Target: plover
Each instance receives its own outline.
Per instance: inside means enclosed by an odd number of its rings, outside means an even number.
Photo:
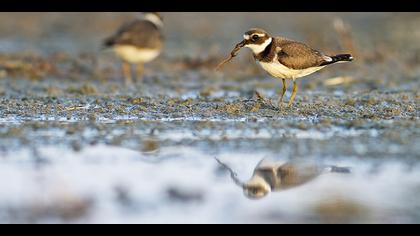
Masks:
[[[216,160],[221,166],[229,171],[234,182],[243,189],[245,196],[251,199],[260,199],[268,195],[270,192],[286,190],[300,186],[313,180],[322,174],[331,173],[339,173],[346,174],[351,173],[351,169],[347,167],[341,167],[330,165],[324,165],[311,161],[292,161],[288,162],[282,161],[271,161],[264,159],[259,162],[255,168],[252,176],[248,181],[244,182],[238,179],[237,174],[228,166],[216,158]]]
[[[122,70],[127,84],[131,84],[133,80],[131,70],[131,65],[137,66],[137,78],[139,79],[142,77],[144,69],[144,64],[154,60],[161,53],[163,46],[163,35],[162,31],[163,25],[163,20],[161,14],[154,12],[146,12],[141,14],[141,18],[125,24],[112,36],[104,41],[104,46],[107,48],[112,48],[117,55],[123,60]]]
[[[244,40],[236,45],[235,49],[231,52],[231,57],[223,62],[224,63],[234,57],[241,48],[246,47],[251,50],[255,59],[264,70],[274,77],[282,79],[283,83],[283,88],[279,100],[279,107],[283,106],[282,105],[284,95],[287,89],[287,80],[293,80],[293,91],[288,105],[291,107],[295,98],[298,88],[296,79],[309,75],[329,65],[339,62],[353,61],[353,57],[349,54],[341,54],[333,56],[326,55],[306,45],[306,44],[281,37],[273,37],[263,29],[254,28],[246,32],[243,36]]]

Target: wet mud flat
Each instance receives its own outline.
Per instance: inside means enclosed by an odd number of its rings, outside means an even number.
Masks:
[[[262,72],[244,52],[220,72],[214,70],[240,35],[223,33],[218,45],[209,44],[215,40],[204,39],[200,34],[226,30],[222,15],[212,26],[201,20],[196,28],[180,28],[190,16],[169,15],[170,29],[183,29],[180,34],[169,30],[168,51],[147,67],[145,77],[136,84],[126,87],[121,77],[120,62],[111,54],[88,49],[100,38],[68,23],[68,18],[55,15],[54,21],[62,24],[49,24],[47,33],[37,32],[38,27],[26,28],[31,36],[30,41],[0,40],[0,158],[0,223],[162,223],[299,223],[420,223],[420,159],[419,50],[415,47],[404,53],[398,50],[398,43],[404,45],[417,40],[411,26],[419,19],[411,15],[398,15],[388,18],[381,15],[365,16],[348,14],[342,18],[353,24],[354,38],[360,40],[358,60],[352,63],[335,66],[300,80],[294,107],[278,109],[276,102],[282,83]],[[260,161],[268,159],[275,162],[308,161],[351,168],[352,174],[323,174],[306,184],[282,191],[273,191],[260,200],[250,200],[215,159],[219,159],[235,171],[241,181],[247,181]],[[293,24],[292,30],[279,21],[278,26],[324,48],[336,51],[342,47],[327,34],[312,34],[308,25],[322,25],[324,17],[317,14],[298,18],[303,22]],[[108,33],[105,26],[122,15],[96,16],[99,21],[89,21],[103,34]],[[249,22],[264,23],[278,15],[246,16],[235,24],[248,28]],[[36,37],[54,43],[39,47],[40,52],[24,52],[25,44],[37,42]],[[374,48],[362,43],[367,31],[372,42],[378,42]],[[50,33],[67,24],[66,37]],[[381,32],[388,27],[396,29],[385,41]],[[191,45],[182,37],[192,35],[200,40]],[[373,23],[375,31],[359,26]],[[265,96],[263,100],[256,96],[256,91]],[[203,17],[219,18],[207,13]],[[406,28],[392,27],[404,23]],[[81,38],[73,37],[82,31]],[[73,16],[73,23],[79,21]]]
[[[366,154],[365,152],[358,153],[356,148],[349,146],[349,140],[367,147],[361,149],[371,152],[370,157],[388,155],[393,156],[397,154],[415,159],[419,150],[416,145],[419,129],[417,92],[372,93],[358,94],[358,98],[319,94],[306,96],[309,100],[299,102],[295,107],[279,109],[275,106],[254,96],[246,97],[212,98],[178,98],[164,97],[96,96],[68,97],[5,98],[0,101],[2,138],[1,148],[6,151],[14,148],[18,149],[24,144],[36,146],[59,143],[67,146],[71,140],[82,146],[93,144],[112,144],[119,145],[126,143],[135,150],[141,150],[142,139],[154,138],[170,146],[203,144],[204,149],[209,150],[218,147],[230,150],[227,145],[247,147],[251,150],[256,147],[264,148],[275,153],[288,146],[292,146],[309,141],[311,153],[318,150],[320,155],[334,155],[342,153],[351,155]],[[329,143],[322,141],[339,142],[343,142],[337,146],[332,144],[330,152],[322,146]],[[45,134],[45,139],[36,137],[41,134]],[[371,139],[372,144],[365,143]],[[311,154],[304,151],[303,155]]]

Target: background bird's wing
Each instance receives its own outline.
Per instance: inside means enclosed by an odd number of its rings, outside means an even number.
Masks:
[[[302,43],[289,40],[285,39],[278,39],[278,47],[277,51],[278,61],[282,64],[290,68],[295,69],[305,69],[313,67],[319,67],[322,63],[326,61],[326,57],[318,51],[313,49],[306,45]]]
[[[136,46],[142,48],[155,48],[161,46],[160,44],[162,36],[157,27],[153,23],[146,21],[139,20],[125,24],[118,30],[116,34],[104,41],[106,46],[121,45],[131,45]]]

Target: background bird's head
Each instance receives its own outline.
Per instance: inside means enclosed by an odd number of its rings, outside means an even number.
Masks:
[[[143,12],[144,18],[149,21],[153,23],[158,26],[162,27],[163,25],[163,16],[158,12]]]

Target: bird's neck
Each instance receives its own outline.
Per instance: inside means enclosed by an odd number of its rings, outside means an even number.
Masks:
[[[274,41],[274,39],[270,37],[266,42],[261,45],[264,45],[263,49],[259,50],[257,52],[253,50],[254,56],[256,60],[260,61],[268,57],[270,54],[272,50],[272,46]]]
[[[273,40],[273,38],[271,37],[269,38],[268,38],[261,44],[250,44],[246,47],[249,47],[255,55],[257,55],[263,52],[272,44]]]

